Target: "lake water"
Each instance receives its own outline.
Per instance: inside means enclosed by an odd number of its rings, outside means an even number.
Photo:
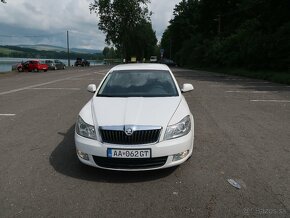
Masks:
[[[0,73],[3,72],[7,72],[12,71],[12,66],[23,61],[32,60],[54,60],[52,59],[42,59],[24,58],[4,58],[0,57]],[[89,60],[91,66],[100,65],[104,64],[103,63],[103,61]],[[65,59],[58,59],[61,61],[66,64],[66,66],[68,65],[68,61]],[[75,61],[76,60],[70,60],[70,64],[73,65]]]

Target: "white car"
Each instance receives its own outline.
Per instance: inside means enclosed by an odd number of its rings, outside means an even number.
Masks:
[[[158,61],[157,56],[151,56],[150,59],[150,63],[157,63]]]
[[[184,84],[180,91],[176,80],[168,67],[160,64],[128,64],[114,67],[108,72],[100,84],[98,88],[93,84],[88,85],[88,91],[95,93],[91,100],[82,108],[77,119],[75,130],[75,141],[77,156],[82,163],[92,166],[105,169],[130,171],[151,170],[165,168],[175,166],[184,162],[192,155],[194,138],[194,120],[187,103],[182,93],[193,90],[192,84]]]

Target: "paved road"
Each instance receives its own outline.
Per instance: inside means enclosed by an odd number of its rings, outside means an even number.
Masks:
[[[267,82],[206,72],[174,69],[176,77],[180,83],[188,82],[194,84],[195,90],[185,95],[195,118],[196,136],[194,153],[191,159],[178,168],[149,172],[134,173],[105,171],[85,166],[79,163],[75,155],[73,134],[75,121],[79,111],[92,95],[85,90],[89,82],[98,84],[103,77],[108,67],[79,68],[68,70],[43,73],[23,73],[10,76],[0,76],[0,217],[176,217],[290,217],[290,87]],[[239,191],[226,182],[230,177],[240,183],[242,187]]]

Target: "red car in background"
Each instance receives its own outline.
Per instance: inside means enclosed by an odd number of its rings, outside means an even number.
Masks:
[[[17,70],[20,72],[26,71],[30,72],[33,71],[35,72],[42,71],[46,72],[48,69],[48,65],[46,64],[40,63],[39,61],[35,60],[30,60],[32,61],[27,61],[22,63],[17,66]]]

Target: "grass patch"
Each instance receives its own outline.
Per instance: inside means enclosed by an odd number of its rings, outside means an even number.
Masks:
[[[277,83],[286,84],[290,85],[290,72],[284,72],[264,70],[255,70],[235,69],[207,68],[198,69],[193,67],[189,67],[192,69],[203,70],[207,71],[211,71],[224,74],[231,75],[240,76],[250,78],[259,79]]]

